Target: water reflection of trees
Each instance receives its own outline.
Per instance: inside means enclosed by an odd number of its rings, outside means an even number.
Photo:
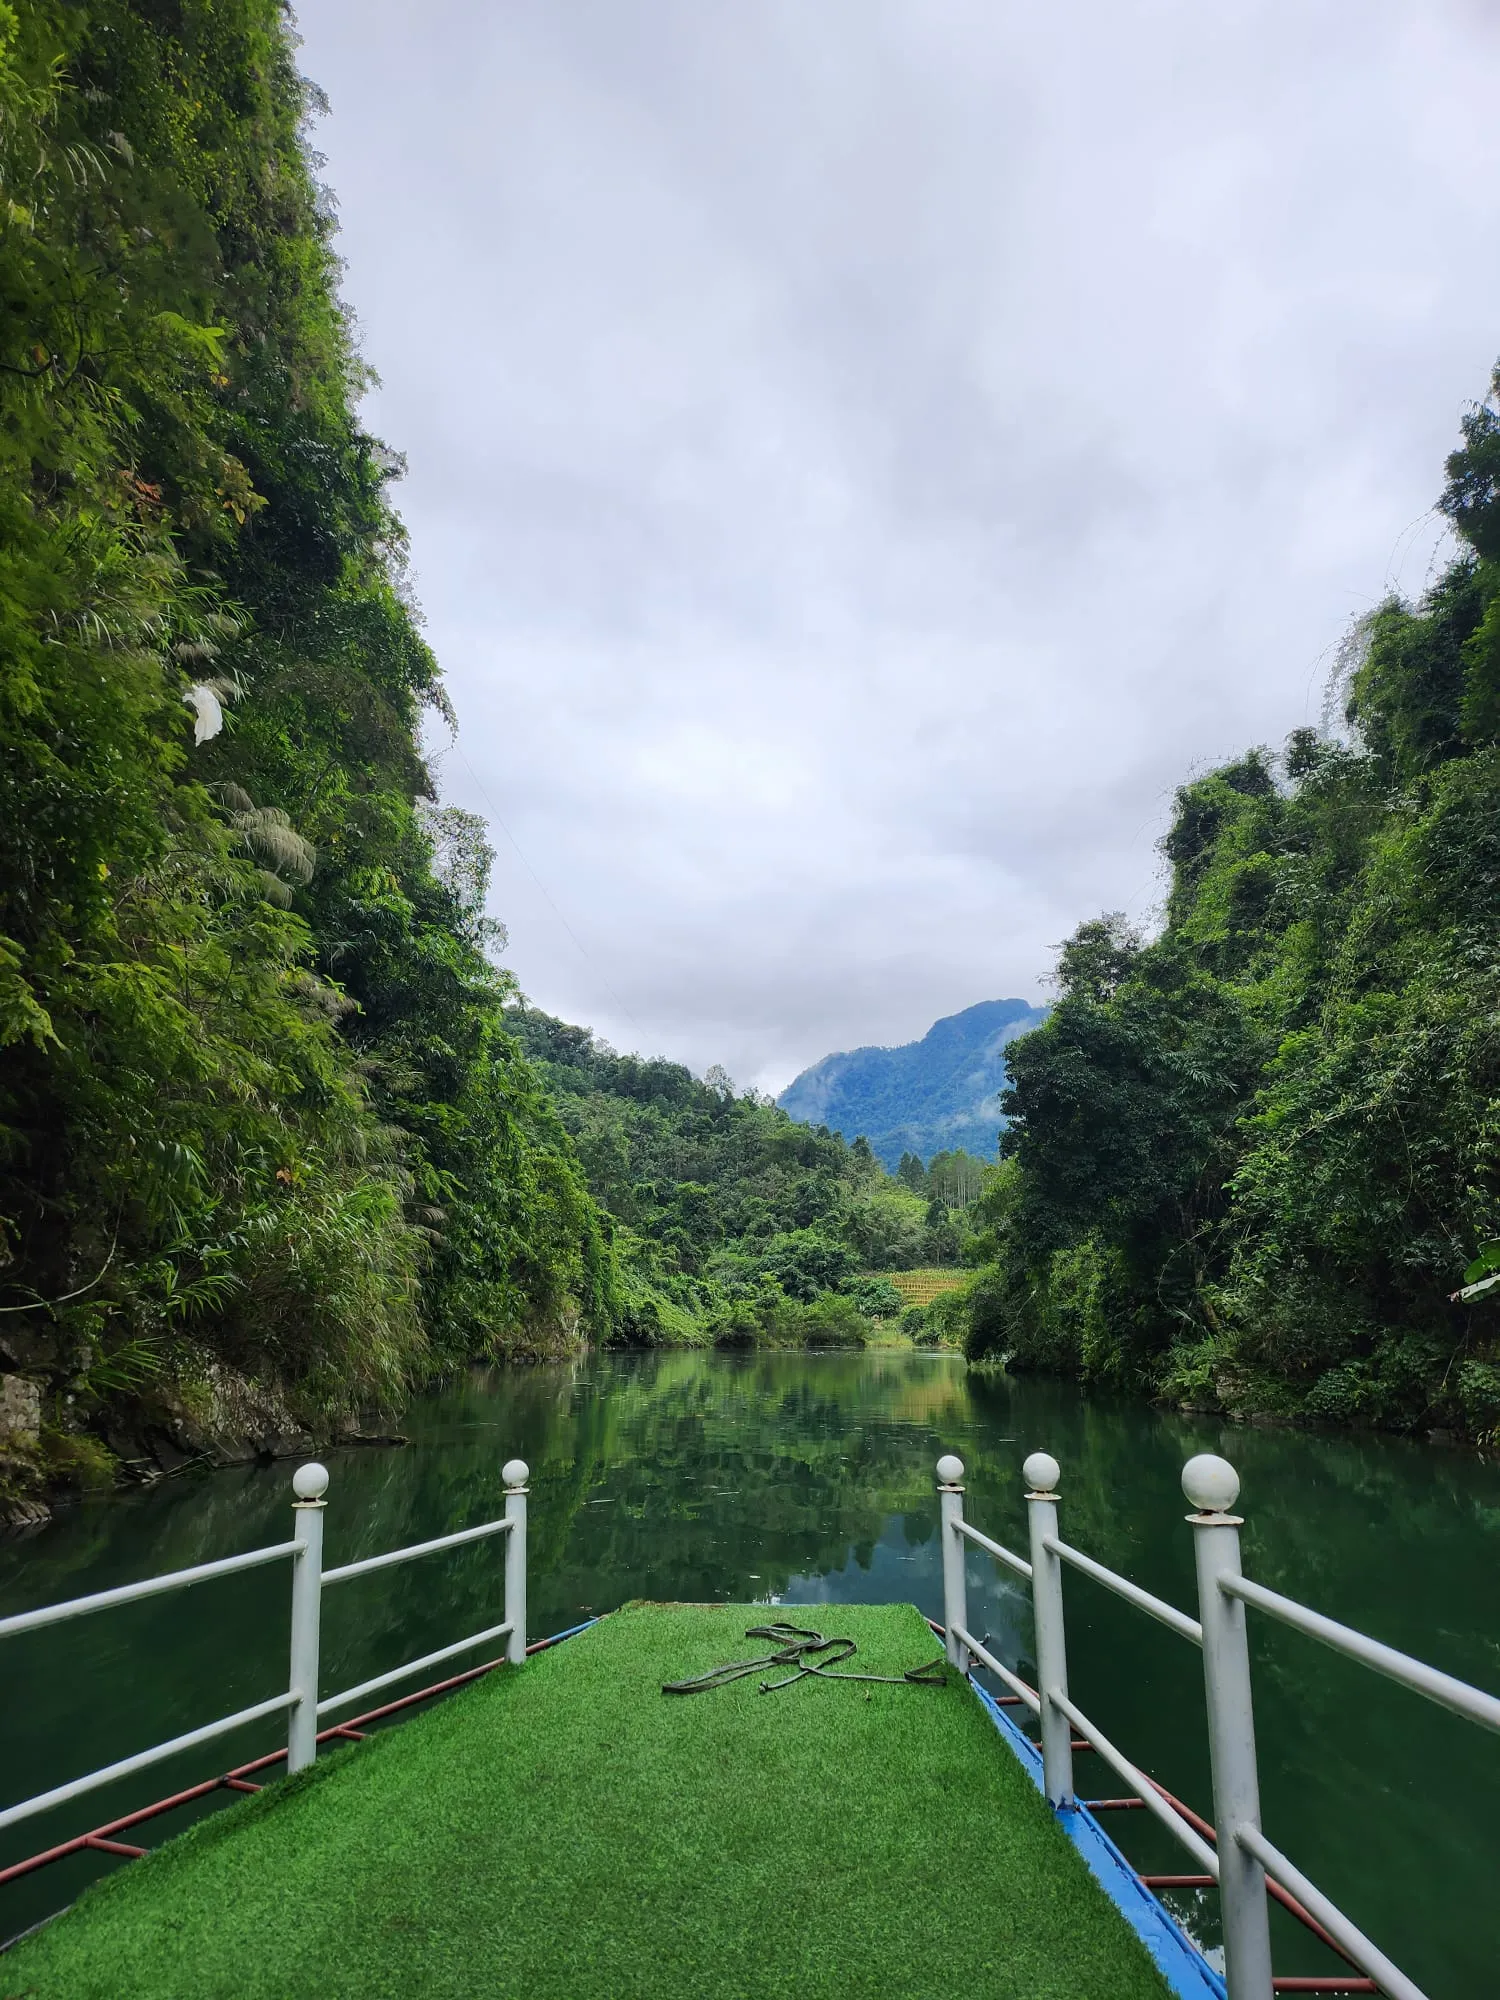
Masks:
[[[1500,1470],[1466,1455],[1387,1437],[1239,1427],[1125,1401],[1080,1397],[1069,1385],[975,1377],[972,1388],[976,1428],[990,1448],[970,1466],[968,1514],[991,1533],[1024,1550],[1026,1528],[1018,1465],[1028,1448],[1045,1447],[1061,1462],[1061,1532],[1072,1544],[1195,1614],[1192,1538],[1178,1476],[1194,1451],[1220,1451],[1240,1471],[1246,1569],[1267,1584],[1489,1688],[1500,1685]],[[1262,1797],[1267,1825],[1345,1908],[1429,1989],[1476,1994],[1492,1991],[1493,1925],[1476,1926],[1475,1913],[1491,1904],[1495,1842],[1481,1801],[1500,1783],[1500,1743],[1313,1643],[1254,1617],[1251,1624]],[[1181,1795],[1202,1805],[1210,1796],[1200,1659],[1194,1650],[1071,1571],[1065,1578],[1073,1694],[1109,1734]],[[1181,1864],[1168,1839],[1134,1823],[1127,1831],[1132,1861],[1167,1869]],[[1332,1970],[1303,1936],[1289,1941],[1283,1965],[1306,1973]],[[1195,1927],[1212,1941],[1216,1915],[1206,1904]]]
[[[408,1412],[409,1448],[331,1454],[326,1556],[331,1565],[478,1522],[504,1511],[503,1463],[519,1453],[531,1464],[531,1627],[540,1632],[636,1596],[725,1601],[777,1594],[792,1575],[842,1566],[851,1549],[867,1556],[894,1513],[920,1541],[933,1533],[932,1464],[944,1440],[968,1425],[963,1365],[940,1357],[665,1352],[657,1357],[595,1357],[573,1367],[475,1372]],[[289,1467],[222,1474],[145,1497],[58,1538],[50,1595],[142,1575],[286,1535]],[[324,1685],[348,1684],[499,1615],[500,1545],[486,1542],[341,1587],[326,1600]],[[253,1636],[231,1617],[238,1657],[274,1677],[284,1639],[283,1581],[257,1593]],[[182,1675],[166,1673],[175,1693],[210,1672],[206,1650],[226,1635],[217,1616],[195,1620]]]
[[[1471,1458],[1390,1439],[1241,1429],[1125,1401],[1081,1397],[1072,1385],[967,1374],[955,1359],[904,1354],[666,1353],[466,1376],[408,1411],[409,1448],[330,1454],[328,1560],[334,1564],[491,1518],[503,1510],[502,1464],[517,1453],[531,1463],[531,1627],[541,1633],[633,1597],[746,1601],[786,1590],[855,1600],[874,1582],[938,1602],[934,1460],[946,1448],[966,1459],[969,1518],[1018,1550],[1027,1542],[1021,1460],[1039,1446],[1059,1458],[1064,1536],[1184,1609],[1195,1609],[1191,1538],[1178,1478],[1192,1451],[1220,1449],[1241,1469],[1247,1566],[1269,1583],[1487,1686],[1499,1685],[1500,1471]],[[1256,1694],[1267,1823],[1323,1884],[1435,1990],[1465,1992],[1463,1944],[1488,1896],[1495,1847],[1483,1798],[1500,1778],[1500,1745],[1292,1634],[1256,1626]],[[271,1691],[286,1670],[286,1575],[279,1568],[8,1644],[0,1749],[16,1797]],[[78,1508],[32,1539],[0,1549],[0,1609],[21,1608],[283,1538],[289,1527],[290,1465],[177,1479],[152,1492]],[[1185,1798],[1209,1798],[1199,1654],[1086,1580],[1069,1573],[1066,1584],[1073,1691],[1100,1724]],[[344,1686],[499,1618],[501,1547],[485,1542],[339,1588],[328,1597],[323,1682]],[[971,1563],[971,1622],[1020,1662],[1031,1648],[1028,1594],[977,1554]],[[1167,1836],[1131,1827],[1131,1858],[1175,1868]],[[209,1749],[196,1769],[145,1774],[143,1797],[216,1769],[223,1753]],[[52,1839],[100,1817],[87,1800],[43,1830]],[[892,1543],[922,1560],[882,1569]],[[8,1854],[26,1851],[37,1828],[10,1834]],[[1287,1964],[1319,1970],[1300,1945]],[[1431,1958],[1439,1934],[1456,1957]]]
[[[944,1427],[962,1421],[965,1400],[962,1371],[950,1365],[862,1357],[753,1355],[729,1359],[670,1353],[613,1371],[604,1395],[592,1381],[573,1409],[538,1409],[533,1486],[548,1545],[537,1561],[563,1599],[602,1608],[626,1595],[739,1600],[778,1592],[793,1574],[840,1566],[850,1550],[873,1546],[893,1513],[907,1513],[931,1532],[932,1459]]]

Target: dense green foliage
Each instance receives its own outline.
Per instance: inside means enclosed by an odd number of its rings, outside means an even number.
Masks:
[[[902,1153],[894,1177],[914,1192],[940,1202],[948,1209],[968,1209],[977,1199],[985,1185],[988,1164],[982,1157],[971,1154],[961,1148],[945,1149],[934,1154],[926,1166],[912,1153]]]
[[[299,1420],[327,1424],[461,1357],[558,1352],[577,1341],[859,1344],[901,1307],[883,1272],[979,1262],[976,1282],[902,1322],[927,1338],[967,1325],[970,1351],[1232,1409],[1490,1433],[1500,1430],[1499,1290],[1451,1296],[1500,1232],[1495,916],[1500,895],[1500,410],[1472,413],[1442,501],[1464,551],[1418,606],[1389,602],[1359,628],[1341,744],[1304,731],[1183,787],[1165,848],[1173,879],[1164,932],[1148,943],[1114,917],[1084,924],[1061,953],[1058,1004],[1042,1028],[1023,1002],[988,1002],[937,1024],[919,1044],[825,1059],[773,1103],[671,1064],[626,1057],[518,1004],[484,912],[489,854],[477,820],[434,803],[420,748],[423,712],[449,712],[404,579],[404,535],[387,493],[400,464],[358,422],[363,376],[338,299],[329,209],[304,132],[317,95],[296,73],[280,0],[0,0],[0,1368],[44,1392],[41,1439],[0,1457],[0,1489],[108,1466],[89,1434],[130,1439],[130,1412],[211,1403],[231,1375],[275,1391]],[[1010,1121],[999,1168],[980,1169],[1002,1113]]]
[[[1022,1000],[985,1001],[936,1022],[919,1041],[895,1047],[866,1047],[826,1057],[801,1074],[780,1094],[779,1104],[799,1121],[866,1136],[877,1158],[893,1172],[904,1154],[926,1161],[939,1151],[966,1150],[993,1161],[1001,1118],[999,1095],[1005,1080],[1004,1053],[1007,1041],[1039,1024],[1046,1012]]]
[[[871,1318],[895,1318],[902,1301],[880,1272],[958,1260],[962,1241],[962,1209],[978,1190],[980,1163],[965,1155],[946,1155],[915,1183],[887,1176],[862,1136],[851,1144],[825,1127],[804,1126],[754,1091],[739,1096],[720,1072],[701,1082],[680,1064],[617,1054],[585,1032],[530,1009],[515,1008],[506,1017],[545,1081],[587,1173],[592,1192],[613,1219],[626,1301],[614,1338],[640,1342],[717,1339],[722,1345],[789,1340],[841,1346],[865,1339]]]
[[[436,1356],[549,1344],[612,1321],[612,1263],[570,1146],[501,1019],[509,984],[486,959],[483,840],[466,816],[432,809],[417,737],[423,707],[446,712],[436,668],[403,590],[403,534],[385,493],[396,464],[353,414],[363,381],[337,297],[329,218],[302,136],[310,101],[276,0],[32,0],[0,11],[0,1038],[0,1360],[46,1385],[55,1436],[119,1394],[226,1362],[323,1410],[396,1391]]]
[[[980,1206],[990,1261],[973,1294],[970,1350],[1239,1410],[1492,1434],[1500,1424],[1496,1303],[1453,1299],[1478,1248],[1500,1231],[1500,487],[1500,411],[1492,401],[1471,413],[1442,501],[1463,551],[1418,605],[1389,601],[1359,628],[1345,685],[1347,742],[1296,731],[1279,758],[1259,750],[1182,788],[1164,848],[1173,873],[1164,931],[1147,944],[1116,917],[1085,923],[1061,952],[1058,1002],[1046,1026],[1011,1046],[1006,1160]]]
[[[399,463],[359,426],[362,374],[338,300],[329,211],[304,134],[317,95],[296,73],[278,0],[46,0],[0,11],[0,1049],[0,1367],[45,1397],[40,1439],[0,1436],[0,1488],[109,1472],[99,1435],[129,1456],[186,1412],[202,1439],[248,1381],[292,1421],[321,1424],[399,1393],[434,1367],[478,1354],[553,1353],[580,1339],[860,1342],[901,1300],[873,1271],[955,1255],[969,1172],[911,1190],[886,1179],[874,1155],[671,1065],[624,1060],[517,1008],[484,914],[488,853],[478,821],[433,803],[419,745],[423,711],[449,712],[404,583],[404,535],[386,494]]]

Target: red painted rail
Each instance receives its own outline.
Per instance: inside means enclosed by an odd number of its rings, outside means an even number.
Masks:
[[[74,1854],[90,1849],[132,1859],[141,1857],[149,1850],[117,1840],[116,1836],[220,1790],[253,1793],[262,1789],[250,1776],[284,1762],[287,1754],[285,1746],[227,1772],[185,1789],[8,1866],[0,1872],[0,1886]],[[337,1739],[365,1741],[362,1725],[372,1724],[474,1680],[507,1663],[502,1657],[407,1695],[319,1733],[319,1744]],[[527,1656],[546,1650],[598,1621],[591,1619],[578,1626],[527,1646]]]
[[[1382,1990],[1371,1980],[1356,1970],[1351,1975],[1278,1977],[1272,1980],[1274,1993],[1377,1994]],[[1338,1944],[1297,1898],[1267,1875],[1266,1891],[1337,1956],[1350,1962]],[[1217,1837],[1214,1827],[1146,1774],[1154,1790],[1199,1834],[1216,1847]],[[1212,1877],[1204,1875],[1143,1875],[1138,1878],[1145,1888],[1214,1886]],[[1080,1802],[1090,1811],[1144,1809],[1144,1801],[1138,1797],[1096,1799]],[[930,1619],[926,1621],[936,1635],[946,1637],[945,1627]],[[1075,1739],[1071,1747],[1075,1750],[1093,1748],[1085,1740]],[[1016,1704],[1019,1696],[1000,1697],[1007,1706]]]

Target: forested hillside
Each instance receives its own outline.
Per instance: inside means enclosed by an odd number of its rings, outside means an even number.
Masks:
[[[501,1017],[510,983],[487,962],[482,830],[433,806],[416,736],[421,710],[446,704],[403,583],[403,535],[386,493],[398,464],[354,415],[363,378],[338,301],[328,201],[313,181],[302,133],[313,93],[298,77],[278,0],[31,0],[0,12],[0,1365],[0,1485],[110,1471],[100,1431],[128,1454],[167,1434],[183,1453],[225,1423],[326,1422],[417,1380],[435,1360],[481,1352],[547,1351],[618,1316],[615,1266],[571,1146]]]
[[[1500,410],[1494,400],[1470,414],[1441,499],[1462,550],[1420,604],[1386,603],[1356,632],[1345,683],[1346,741],[1299,729],[1278,756],[1261,749],[1180,789],[1165,851],[1173,874],[1163,934],[1146,944],[1117,916],[1084,923],[1060,954],[1058,1002],[1046,1026],[1011,1046],[1006,1160],[982,1203],[991,1257],[974,1300],[970,1350],[1231,1410],[1494,1435],[1500,1426],[1497,1306],[1453,1299],[1471,1260],[1500,1227]]]
[[[949,1294],[932,1324],[968,1319],[971,1351],[1233,1409],[1492,1433],[1500,1426],[1496,1305],[1449,1298],[1500,1220],[1496,982],[1500,904],[1500,412],[1474,413],[1442,499],[1465,550],[1421,605],[1387,604],[1360,631],[1343,744],[1304,731],[1183,788],[1166,849],[1174,874],[1165,932],[1146,944],[1115,918],[1084,924],[1064,950],[1052,1018],[1011,1047],[1005,1157],[973,1210],[1002,1046],[1026,1008],[993,1002],[940,1024],[909,1051],[856,1052],[799,1080],[798,1115],[672,1064],[624,1056],[521,1004],[484,913],[488,852],[479,821],[435,802],[419,744],[423,713],[449,714],[405,579],[403,533],[388,493],[401,464],[358,421],[363,374],[338,297],[330,211],[305,134],[317,94],[299,77],[279,0],[0,0],[0,1512],[38,1486],[332,1431],[467,1357],[560,1354],[583,1340],[857,1343],[900,1303],[881,1272],[985,1258],[972,1295]]]
[[[1002,1117],[999,1096],[1005,1082],[1005,1047],[1010,1040],[1040,1024],[1046,1011],[1015,999],[982,1002],[936,1022],[919,1041],[893,1047],[866,1047],[827,1056],[796,1077],[777,1100],[797,1120],[865,1136],[881,1162],[893,1172],[905,1152],[928,1162],[937,1152],[963,1149],[993,1161]]]
[[[767,1098],[735,1092],[728,1078],[714,1071],[702,1082],[679,1064],[619,1055],[586,1033],[529,1008],[516,1007],[506,1016],[549,1087],[600,1204],[610,1213],[625,1300],[615,1337],[638,1342],[796,1340],[827,1344],[862,1343],[872,1317],[895,1317],[902,1301],[880,1272],[958,1261],[965,1234],[964,1210],[978,1193],[980,1162],[950,1155],[928,1174],[914,1158],[901,1179],[887,1175],[862,1136],[849,1143],[826,1128],[799,1125]]]

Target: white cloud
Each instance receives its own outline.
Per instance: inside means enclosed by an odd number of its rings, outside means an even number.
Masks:
[[[1500,42],[1492,9],[1445,0],[1001,4],[988,0],[749,0],[725,10],[687,0],[303,1],[304,63],[334,100],[319,137],[341,205],[348,294],[383,382],[370,417],[412,465],[402,496],[421,596],[464,728],[443,780],[456,800],[499,809],[552,903],[500,835],[495,900],[528,992],[619,1041],[775,1084],[831,1048],[908,1037],[976,999],[1038,993],[1056,941],[1101,906],[1150,910],[1170,790],[1191,770],[1317,717],[1328,656],[1349,621],[1391,587],[1419,590],[1439,537],[1430,510],[1464,402],[1482,392],[1500,340],[1500,128],[1493,116]]]

